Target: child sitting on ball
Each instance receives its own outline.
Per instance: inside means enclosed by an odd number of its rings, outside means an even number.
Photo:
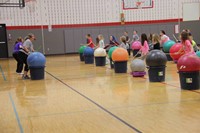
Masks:
[[[194,55],[194,50],[191,43],[190,44],[189,35],[187,32],[183,31],[181,34],[181,40],[182,48],[177,52],[174,54],[182,54],[185,53],[183,54],[193,53]]]
[[[191,33],[187,33],[189,34],[189,40],[192,45],[193,48],[195,52],[199,50],[199,49],[196,43],[193,39],[193,37]]]
[[[90,34],[87,34],[86,36],[87,42],[87,46],[91,47],[92,48],[96,47],[95,46],[92,40],[92,38]]]
[[[145,59],[147,54],[148,54],[149,50],[149,46],[147,42],[148,41],[147,36],[144,32],[141,36],[141,42],[142,46],[138,53],[134,56],[137,57],[137,54],[141,53],[141,57],[138,58]]]

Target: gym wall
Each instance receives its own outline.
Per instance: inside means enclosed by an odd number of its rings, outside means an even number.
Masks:
[[[85,34],[90,33],[95,41],[96,36],[101,33],[105,36],[105,42],[108,43],[108,39],[109,35],[115,35],[119,38],[126,29],[129,33],[131,36],[133,29],[137,29],[139,33],[158,33],[161,29],[166,30],[167,34],[172,38],[172,34],[174,34],[174,26],[181,20],[180,25],[180,29],[187,28],[191,29],[194,35],[195,40],[200,44],[200,35],[199,30],[200,21],[194,21],[182,22],[183,13],[183,9],[182,7],[183,3],[196,3],[200,2],[200,0],[173,0],[169,1],[161,0],[154,0],[154,8],[147,9],[141,10],[122,10],[122,1],[120,0],[116,1],[112,0],[59,0],[59,2],[54,0],[33,0],[35,1],[26,3],[26,7],[22,9],[16,8],[0,8],[0,23],[6,23],[8,31],[8,35],[10,34],[12,38],[9,42],[9,56],[13,55],[12,54],[12,49],[14,41],[18,36],[24,36],[30,32],[34,33],[37,37],[37,41],[34,44],[35,49],[45,53],[46,54],[59,54],[72,53],[76,52],[81,43],[85,43]],[[120,25],[120,13],[124,13],[125,17],[126,25]],[[49,26],[52,27],[52,31],[50,33],[48,29]]]

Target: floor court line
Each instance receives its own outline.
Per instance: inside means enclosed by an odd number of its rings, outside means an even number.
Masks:
[[[85,95],[81,93],[75,89],[64,82],[58,78],[56,77],[52,74],[46,71],[45,72],[54,78],[58,81],[60,82],[69,88],[73,91],[75,92],[89,101],[101,109],[105,112],[112,116],[113,117],[127,126],[138,133],[143,133],[141,131],[128,123],[126,121],[115,115],[111,112],[102,106],[91,99]]]
[[[6,81],[8,80],[6,78],[4,72],[0,64],[0,70],[2,74],[2,76],[5,82]]]
[[[22,127],[19,116],[18,115],[18,114],[14,101],[10,92],[9,93],[9,97],[12,104],[12,105],[15,115],[18,125],[19,129],[20,129],[20,133],[24,133],[23,127]]]
[[[170,86],[180,89],[182,88],[179,86],[172,85],[165,82],[159,82],[159,83]],[[188,91],[200,94],[200,92],[193,90],[186,90],[184,91]],[[147,79],[149,78],[143,77],[141,78],[146,79]]]
[[[199,102],[200,100],[200,99],[197,99],[193,100],[188,100],[177,102],[166,102],[154,103],[138,105],[127,106],[123,106],[113,107],[107,108],[109,109],[113,109],[115,110],[127,108],[136,108],[148,106],[160,105],[171,104],[177,104],[184,103],[195,102]],[[45,117],[53,116],[62,115],[67,115],[79,113],[85,113],[94,111],[98,111],[98,109],[92,109],[90,110],[77,111],[71,112],[55,113],[43,114],[35,116],[27,116],[30,118]],[[26,117],[22,117],[20,118],[24,118]]]

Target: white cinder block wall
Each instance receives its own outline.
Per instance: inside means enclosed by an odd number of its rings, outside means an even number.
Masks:
[[[182,18],[182,3],[189,3],[200,2],[200,0],[154,0],[154,8],[147,9],[141,10],[122,10],[122,0],[34,0],[37,2],[31,2],[27,3],[25,8],[21,9],[17,8],[0,8],[0,23],[5,23],[9,26],[13,26],[44,25],[51,25],[74,24],[82,24],[99,23],[120,22],[120,13],[125,13],[125,17],[126,21],[131,21],[129,22],[135,21],[158,20],[175,19]]]

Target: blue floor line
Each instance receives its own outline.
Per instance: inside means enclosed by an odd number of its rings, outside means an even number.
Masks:
[[[14,101],[10,92],[9,93],[9,97],[12,104],[13,109],[15,114],[16,119],[20,130],[20,133],[24,133],[23,127],[22,127],[19,116],[18,115],[18,114]]]
[[[5,82],[7,80],[5,76],[2,68],[0,64],[0,70],[2,74],[2,76],[4,79]]]

